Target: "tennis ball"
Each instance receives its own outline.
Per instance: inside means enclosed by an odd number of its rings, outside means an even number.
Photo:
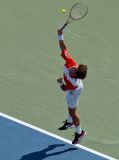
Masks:
[[[66,10],[65,9],[61,9],[61,13],[66,13]]]

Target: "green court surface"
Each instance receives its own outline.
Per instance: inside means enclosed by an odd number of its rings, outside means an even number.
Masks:
[[[72,137],[74,130],[68,130],[64,132],[60,132],[57,128],[62,125],[62,121],[67,117],[67,108],[65,100],[65,93],[62,92],[56,82],[56,79],[62,75],[63,65],[63,61],[60,57],[60,50],[58,46],[57,33],[57,28],[63,24],[67,14],[64,15],[60,13],[60,9],[63,8],[69,9],[77,0],[20,0],[0,0],[0,112],[4,113],[41,128],[65,138],[72,140]],[[119,0],[86,0],[89,7],[89,12],[87,16],[80,21],[75,22],[68,26],[64,31],[65,40],[70,54],[78,63],[84,63],[88,65],[88,75],[86,80],[84,80],[84,91],[80,98],[80,112],[82,128],[84,128],[87,132],[87,137],[80,143],[85,146],[113,157],[119,159],[119,73],[119,36],[118,32],[119,26],[119,8],[118,10]]]

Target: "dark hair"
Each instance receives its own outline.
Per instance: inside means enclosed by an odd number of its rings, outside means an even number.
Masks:
[[[78,66],[76,74],[77,74],[77,78],[84,79],[86,78],[87,70],[87,68],[88,70],[87,65],[79,64],[79,66]]]

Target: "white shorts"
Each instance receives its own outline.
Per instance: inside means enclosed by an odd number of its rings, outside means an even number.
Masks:
[[[66,98],[67,104],[69,108],[74,108],[78,106],[79,97],[82,91],[82,88],[81,88],[77,90],[70,90],[66,91]]]

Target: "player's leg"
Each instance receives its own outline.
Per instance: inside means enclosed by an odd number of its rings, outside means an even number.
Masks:
[[[86,132],[81,129],[80,121],[80,117],[78,111],[77,113],[77,108],[75,107],[73,108],[67,108],[69,109],[69,113],[71,116],[73,120],[73,122],[75,126],[75,136],[73,142],[72,140],[72,144],[75,144],[80,143],[81,139],[86,135]]]
[[[80,121],[80,117],[77,111],[77,107],[71,108],[68,107],[69,113],[72,118],[74,124],[76,129],[76,131],[79,135],[81,132]]]
[[[79,92],[77,92],[77,95],[75,95],[76,93],[72,91],[66,91],[66,98],[67,104],[68,106],[72,106],[76,105],[76,102],[78,105],[78,100]],[[74,127],[74,123],[72,117],[72,116],[69,111],[69,108],[68,110],[68,116],[64,124],[62,124],[64,125],[60,127],[59,130],[65,130],[69,128],[73,128]],[[78,119],[78,114],[77,117]]]
[[[69,110],[68,112],[68,117],[67,117],[65,122],[64,123],[59,129],[60,130],[65,130],[69,128],[73,128],[74,126],[72,118],[69,113]],[[67,105],[70,100],[70,91],[66,91],[66,97]]]
[[[78,103],[79,97],[79,96],[81,92],[80,90],[78,90],[74,91],[72,93],[72,91],[67,94],[67,101],[69,114],[71,117],[75,126],[75,136],[73,141],[71,142],[74,144],[80,143],[81,140],[84,135],[86,135],[86,132],[81,129],[80,120],[80,116],[77,110]]]

